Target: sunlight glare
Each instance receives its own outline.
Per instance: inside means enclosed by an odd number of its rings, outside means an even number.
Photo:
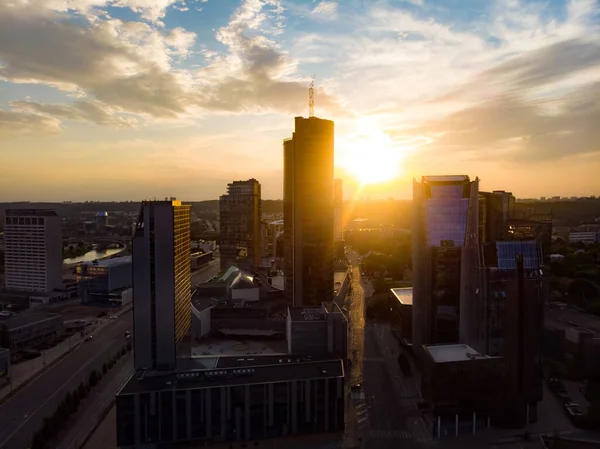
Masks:
[[[373,123],[363,122],[357,132],[344,139],[340,139],[340,146],[343,156],[339,164],[362,184],[384,183],[398,177],[401,173],[400,165],[406,153],[406,149],[394,145],[392,138]]]

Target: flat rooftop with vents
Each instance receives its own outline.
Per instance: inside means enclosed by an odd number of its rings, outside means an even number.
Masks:
[[[436,363],[442,363],[468,361],[476,359],[492,358],[488,356],[480,354],[478,351],[465,344],[446,344],[444,345],[424,345],[425,350],[433,360]]]
[[[168,373],[137,370],[118,394],[129,394],[177,389],[197,389],[239,385],[260,384],[314,379],[339,378],[344,378],[344,368],[341,360],[333,360],[325,358],[317,358],[292,355],[282,356],[222,357],[198,357],[180,360],[176,370]]]
[[[407,287],[405,288],[392,288],[390,289],[392,293],[399,303],[403,305],[410,306],[413,304],[413,287]]]

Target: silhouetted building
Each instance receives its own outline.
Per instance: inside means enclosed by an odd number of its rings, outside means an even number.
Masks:
[[[163,201],[146,201],[142,203],[132,243],[133,267],[134,339],[134,362],[136,369],[171,369],[175,366],[178,347],[188,337],[191,323],[190,246],[190,205],[182,205],[180,201],[172,199]]]
[[[343,180],[338,178],[334,179],[334,241],[338,242],[344,240],[343,233],[343,222],[342,218],[343,210]]]
[[[231,264],[247,270],[257,270],[260,264],[261,252],[261,233],[262,229],[261,222],[262,207],[261,198],[261,184],[255,179],[250,179],[246,181],[235,181],[227,185],[227,194],[220,197],[219,205],[220,215],[220,251],[221,269],[227,269]]]
[[[347,331],[348,323],[345,316],[334,301],[321,303],[321,307],[289,307],[287,315],[287,335],[288,351],[293,354],[308,355],[323,355],[327,354],[334,358],[345,360],[347,356]]]
[[[489,426],[491,422],[495,422],[505,400],[506,386],[506,365],[503,357],[492,357],[479,353],[468,345],[460,344],[447,344],[445,345],[424,345],[422,361],[422,396],[426,410],[431,416],[434,434],[438,438],[452,435],[471,434]]]
[[[285,294],[289,302],[295,306],[319,306],[323,301],[332,300],[334,280],[334,225],[334,197],[333,172],[334,150],[334,125],[332,121],[312,117],[306,118],[296,117],[293,138],[284,140],[284,248]]]
[[[201,443],[256,441],[261,439],[326,432],[342,432],[344,428],[344,368],[341,360],[307,358],[295,355],[278,356],[224,357],[201,357],[179,361],[177,370],[170,373],[150,376],[142,371],[135,372],[117,396],[117,445],[122,448],[143,447],[155,447],[161,444],[194,441]]]
[[[476,268],[478,221],[478,188],[479,180],[471,181],[467,175],[452,175],[448,176],[424,176],[420,183],[415,180],[413,184],[413,205],[414,209],[413,226],[413,343],[418,352],[424,344],[451,343],[459,342],[459,323],[463,314],[460,299],[469,297],[468,292],[477,289],[477,272]]]
[[[95,215],[96,225],[97,230],[101,230],[105,227],[109,225],[109,219],[108,212],[104,211],[100,212],[99,212]]]
[[[5,287],[10,290],[14,290],[49,293],[63,288],[62,255],[62,241],[61,220],[55,211],[44,209],[6,209],[4,231]]]

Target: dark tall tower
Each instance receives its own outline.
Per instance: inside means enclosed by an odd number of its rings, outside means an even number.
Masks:
[[[418,352],[423,344],[459,342],[459,322],[462,317],[461,302],[477,285],[476,259],[478,204],[478,179],[472,181],[464,174],[454,176],[424,176],[421,182],[414,181],[413,190],[413,343]]]
[[[162,201],[143,201],[132,241],[133,271],[134,339],[134,362],[136,369],[152,369],[169,370],[175,367],[178,350],[188,335],[191,324],[190,235],[190,205],[184,205],[174,199]]]
[[[334,224],[334,193],[333,176],[334,154],[334,122],[313,117],[306,118],[296,117],[293,138],[284,140],[284,225],[285,293],[288,300],[296,306],[320,305],[322,301],[332,300],[333,291]]]
[[[260,264],[262,227],[261,222],[262,209],[261,194],[261,184],[255,179],[250,179],[246,181],[235,181],[227,185],[227,194],[220,197],[220,251],[221,269],[225,269],[232,265],[249,270],[257,270]]]

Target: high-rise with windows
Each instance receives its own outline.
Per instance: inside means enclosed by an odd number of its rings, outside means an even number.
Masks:
[[[334,180],[334,240],[337,244],[337,242],[343,241],[343,222],[342,218],[343,210],[343,180],[338,178],[334,179]]]
[[[179,201],[172,199],[163,201],[146,201],[142,203],[132,243],[133,269],[134,337],[134,362],[136,369],[167,370],[175,367],[178,350],[188,337],[191,324],[190,241],[190,205],[184,205]]]
[[[255,178],[244,181],[235,181],[227,185],[227,194],[221,196],[219,201],[220,219],[220,261],[222,270],[234,265],[247,270],[257,270],[260,264],[262,228],[261,221],[262,210],[261,195],[261,185]]]
[[[5,216],[4,236],[5,248],[5,285],[7,289],[13,290],[48,293],[63,287],[62,268],[62,242],[61,219],[54,210],[40,209],[7,209]]]
[[[292,138],[284,140],[284,251],[285,295],[289,302],[296,306],[318,305],[332,299],[334,280],[333,268],[334,252],[334,188],[333,177],[334,155],[334,122],[314,117],[295,117],[295,129]]]
[[[477,287],[476,263],[478,231],[478,179],[471,181],[467,175],[451,175],[449,176],[423,176],[421,182],[414,180],[413,191],[413,205],[414,209],[413,226],[413,342],[418,351],[423,344],[446,343],[459,342],[459,322],[463,316],[462,299],[466,299]]]

